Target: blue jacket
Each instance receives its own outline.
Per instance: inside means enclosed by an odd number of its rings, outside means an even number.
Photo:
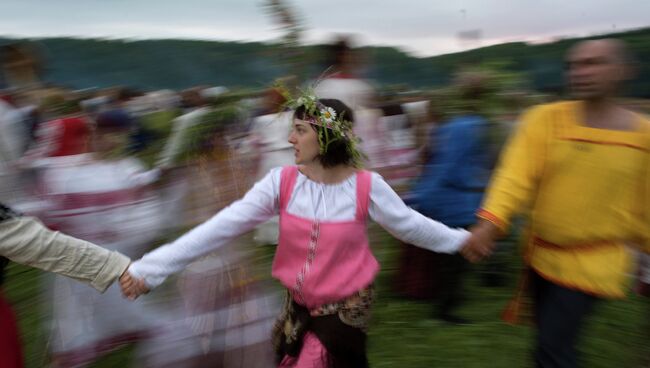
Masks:
[[[475,115],[466,115],[457,117],[433,131],[430,138],[431,142],[432,152],[425,166],[412,191],[409,202],[423,214],[447,225],[456,227],[472,225],[476,220],[475,213],[481,203],[483,192],[488,183],[493,159],[493,155],[488,138],[489,123],[482,117]]]

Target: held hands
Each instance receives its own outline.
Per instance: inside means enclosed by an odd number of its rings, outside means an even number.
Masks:
[[[135,300],[141,295],[149,292],[149,288],[145,285],[144,279],[138,279],[132,276],[127,269],[121,276],[119,280],[120,285],[123,295],[130,300]]]
[[[472,263],[478,262],[490,256],[496,247],[495,239],[499,236],[499,229],[493,224],[487,221],[482,220],[470,229],[471,234],[461,249],[460,254]]]

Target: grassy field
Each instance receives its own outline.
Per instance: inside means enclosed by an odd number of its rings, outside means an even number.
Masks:
[[[375,252],[383,267],[377,282],[378,299],[373,310],[373,320],[369,340],[369,353],[372,367],[514,367],[531,367],[530,358],[532,331],[527,327],[505,325],[497,317],[511,293],[515,282],[514,271],[507,286],[496,288],[480,288],[480,266],[474,267],[466,282],[467,299],[460,312],[462,316],[472,320],[475,324],[464,326],[448,326],[429,318],[431,307],[428,303],[409,301],[398,297],[392,288],[399,252],[394,240],[380,232],[375,243]],[[601,303],[587,327],[582,347],[586,368],[630,367],[634,368],[649,367],[650,345],[650,300],[632,297],[628,300]],[[7,292],[20,318],[27,368],[45,367],[47,362],[48,333],[46,325],[47,304],[41,293],[44,286],[40,283],[41,274],[37,271],[14,265],[9,268]],[[132,347],[127,346],[93,365],[98,368],[138,366],[130,362]],[[272,255],[272,248],[259,248],[258,256],[260,272],[268,272]],[[509,269],[517,269],[518,261],[514,255],[506,255],[510,264]]]

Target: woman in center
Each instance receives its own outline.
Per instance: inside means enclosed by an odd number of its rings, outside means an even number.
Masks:
[[[126,297],[133,298],[162,283],[167,276],[181,270],[190,262],[215,250],[275,215],[280,215],[279,241],[272,268],[272,275],[288,290],[285,308],[276,325],[274,335],[277,363],[282,367],[367,367],[366,340],[370,305],[373,299],[373,282],[380,267],[368,244],[367,221],[372,219],[393,235],[403,241],[435,252],[454,253],[462,248],[469,234],[463,229],[451,229],[410,209],[378,174],[360,169],[361,154],[356,149],[356,140],[352,134],[353,112],[344,103],[334,99],[318,99],[312,95],[305,95],[291,103],[295,111],[289,141],[294,147],[296,165],[272,170],[243,197],[175,241],[151,252],[130,266],[129,275],[120,281]],[[462,252],[471,258],[469,247]]]

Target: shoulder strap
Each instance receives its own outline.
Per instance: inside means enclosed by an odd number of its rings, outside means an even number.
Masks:
[[[360,221],[365,221],[368,216],[368,208],[370,200],[371,180],[371,172],[364,170],[359,170],[356,175],[356,219]]]
[[[280,210],[285,210],[291,198],[291,197],[297,176],[298,168],[297,166],[284,166],[281,172],[280,189],[280,195],[279,199],[280,205]]]

